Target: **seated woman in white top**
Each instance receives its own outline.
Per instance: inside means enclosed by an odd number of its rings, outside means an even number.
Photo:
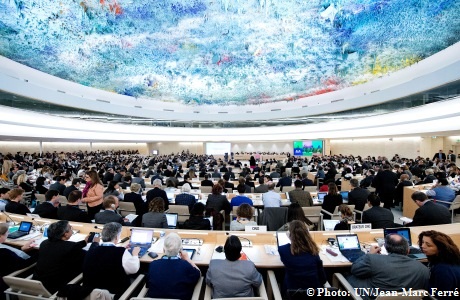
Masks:
[[[245,230],[245,226],[257,226],[257,222],[251,220],[253,216],[253,208],[249,204],[243,203],[238,207],[236,212],[237,216],[236,220],[233,220],[230,225],[230,230],[233,231],[243,231]]]

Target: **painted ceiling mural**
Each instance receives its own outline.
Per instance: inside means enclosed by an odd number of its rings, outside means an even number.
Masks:
[[[460,37],[460,0],[199,0],[0,0],[0,54],[28,66],[73,82],[129,96],[195,105],[212,104],[226,105],[258,104],[276,101],[292,101],[299,98],[328,92],[363,83],[411,65],[459,41]]]

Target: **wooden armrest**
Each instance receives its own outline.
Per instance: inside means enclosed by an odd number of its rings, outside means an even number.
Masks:
[[[196,285],[195,286],[191,299],[200,299],[201,290],[204,279],[203,275],[202,277],[201,275]]]
[[[276,278],[274,271],[270,270],[268,270],[267,273],[267,285],[268,299],[273,300],[281,300],[282,298],[281,294]]]
[[[81,273],[69,282],[67,283],[70,284],[76,284],[82,281],[83,279],[83,274]]]
[[[36,266],[36,263],[34,263],[29,266],[25,268],[21,269],[11,273],[12,274],[10,274],[6,276],[16,277],[21,274],[31,269]]]
[[[341,286],[346,289],[349,293],[350,296],[355,300],[363,300],[361,299],[363,298],[356,294],[354,289],[341,273],[334,273],[333,278],[333,287],[335,287],[340,289]]]
[[[131,284],[128,288],[121,296],[119,299],[119,300],[123,300],[130,299],[131,295],[141,282],[143,282],[144,276],[146,275],[140,274]]]
[[[326,214],[332,217],[334,214],[329,212],[329,211],[322,209],[321,208],[321,212]]]

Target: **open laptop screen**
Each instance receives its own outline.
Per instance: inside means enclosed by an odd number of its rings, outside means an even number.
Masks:
[[[338,235],[336,236],[338,245],[340,250],[361,250],[358,237],[355,233],[350,235]]]
[[[147,244],[152,242],[154,230],[138,229],[132,229],[131,234],[130,243],[133,244]]]
[[[386,236],[389,234],[398,234],[404,237],[408,242],[409,246],[413,245],[412,244],[411,239],[410,229],[406,227],[407,228],[388,228],[384,229],[384,236]]]
[[[341,197],[342,195],[343,200],[347,202],[348,200],[348,193],[350,192],[346,191],[340,191]]]
[[[333,231],[335,227],[339,222],[340,224],[340,220],[323,220],[324,230],[327,231]]]
[[[176,213],[167,213],[166,216],[167,222],[169,227],[175,227],[177,226],[178,214]]]
[[[33,222],[21,221],[20,225],[18,229],[18,231],[25,232],[29,233],[33,224],[31,223]]]
[[[325,196],[326,194],[327,196],[327,192],[318,192],[317,195],[319,201],[323,201]]]

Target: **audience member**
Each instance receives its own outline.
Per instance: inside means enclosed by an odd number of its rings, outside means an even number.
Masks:
[[[150,201],[151,201],[155,198],[159,197],[163,199],[164,203],[164,209],[167,210],[169,209],[169,203],[167,195],[165,191],[161,189],[162,185],[162,183],[161,179],[156,179],[151,183],[153,184],[153,188],[148,191],[146,195],[146,204],[148,208]]]
[[[426,193],[416,191],[410,196],[419,208],[415,212],[412,222],[403,224],[406,226],[425,226],[432,225],[447,224],[451,223],[451,215],[449,211],[445,206],[435,203],[428,199]]]
[[[159,228],[168,228],[168,225],[166,216],[164,213],[165,209],[164,208],[164,201],[161,197],[157,197],[152,199],[149,203],[149,211],[142,216],[142,220],[141,225],[142,227]]]
[[[58,219],[57,213],[58,209],[59,204],[60,206],[59,197],[59,191],[50,189],[45,195],[45,199],[46,201],[40,204],[35,208],[34,213],[34,214],[38,214],[39,216],[43,218],[54,219]]]
[[[248,204],[246,203],[242,203],[241,205],[237,207],[236,212],[237,217],[236,219],[231,221],[230,226],[230,230],[233,231],[243,231],[245,230],[245,226],[255,226],[259,225],[254,221],[250,221],[253,217],[254,212],[254,208]]]
[[[134,204],[136,211],[136,215],[138,216],[135,221],[135,225],[140,225],[140,223],[142,219],[143,214],[147,212],[147,207],[146,202],[144,202],[140,193],[141,193],[141,185],[137,183],[132,183],[130,187],[130,193],[125,194],[123,202],[130,202]]]
[[[254,263],[248,260],[240,260],[242,248],[241,242],[237,236],[232,235],[228,237],[224,246],[225,260],[219,259],[215,259],[211,260],[206,276],[206,284],[212,288],[212,298],[248,297],[253,297],[254,295],[253,289],[259,287],[262,283],[262,277],[255,267]]]
[[[117,181],[109,181],[108,185],[103,194],[104,199],[107,196],[111,195],[115,196],[121,201],[123,201],[124,197],[123,191],[119,185]]]
[[[282,285],[282,289],[284,292],[288,289],[296,289],[319,288],[323,287],[326,282],[326,275],[323,267],[323,263],[319,256],[320,249],[316,244],[310,234],[305,223],[299,220],[294,220],[289,223],[288,233],[287,233],[291,243],[278,247],[280,258],[285,267],[285,277]]]
[[[288,231],[290,222],[296,220],[304,222],[306,226],[309,230],[313,230],[316,226],[306,217],[304,212],[302,208],[299,204],[300,203],[291,203],[289,207],[288,206],[287,219],[287,223],[278,229],[278,231]]]
[[[269,185],[268,183],[268,192],[263,194],[262,196],[262,200],[265,208],[270,207],[280,207],[281,205],[281,198],[280,194],[274,191],[275,185],[274,183],[270,183]]]
[[[137,273],[140,267],[139,254],[140,248],[135,246],[132,250],[132,254],[124,247],[115,247],[121,236],[122,227],[119,223],[111,222],[104,225],[101,233],[102,243],[93,243],[87,253],[83,265],[83,287],[87,288],[91,290],[96,288],[108,290],[110,293],[115,295],[115,299],[120,297],[130,285],[130,280],[129,275]]]
[[[351,271],[352,276],[347,279],[353,287],[358,288],[379,289],[382,291],[399,291],[411,289],[415,290],[428,288],[429,270],[420,262],[407,256],[409,252],[409,246],[407,240],[399,234],[390,234],[385,237],[385,245],[388,255],[380,255],[381,248],[377,246],[371,246],[369,254],[362,256],[355,261],[352,266]]]
[[[209,219],[205,218],[204,219],[205,205],[199,202],[198,202],[196,203],[195,203],[191,211],[189,219],[185,221],[183,227],[184,229],[203,230],[211,230],[211,224]]]
[[[68,201],[67,205],[59,207],[57,211],[57,218],[60,220],[65,220],[69,221],[78,222],[91,223],[91,220],[89,216],[86,211],[79,208],[80,201],[82,197],[82,192],[78,190],[75,190],[70,193],[68,197]]]
[[[276,185],[276,187],[280,187],[280,191],[282,191],[284,185],[285,186],[292,186],[292,178],[289,176],[288,176],[286,172],[283,172],[281,177]]]
[[[265,183],[265,176],[261,176],[258,180],[259,184],[258,186],[254,188],[254,192],[257,193],[264,193],[268,192],[268,187]]]
[[[245,185],[241,184],[240,183],[237,187],[237,190],[239,195],[232,198],[230,203],[232,208],[235,206],[239,206],[244,203],[246,203],[250,205],[251,206],[253,206],[253,202],[252,201],[249,197],[243,195],[245,194],[246,189]]]
[[[104,210],[100,212],[95,215],[95,223],[100,224],[104,224],[112,222],[114,222],[118,223],[122,225],[126,225],[126,223],[127,219],[123,219],[123,217],[117,213],[116,208],[117,210],[118,204],[118,198],[112,195],[111,195],[104,198],[103,205]]]
[[[394,207],[393,199],[394,199],[395,188],[399,182],[397,177],[395,173],[393,173],[388,164],[384,164],[381,171],[377,173],[372,182],[372,186],[376,188],[376,193],[384,203],[384,208],[391,209],[391,207]]]
[[[65,188],[64,192],[61,194],[68,199],[69,198],[69,194],[73,191],[79,190],[80,188],[81,183],[81,179],[79,178],[74,178],[71,185]]]
[[[383,228],[391,228],[395,226],[394,219],[393,215],[391,211],[380,206],[381,202],[379,197],[373,193],[368,196],[368,205],[370,209],[364,211],[362,218],[362,223],[371,223],[372,229]]]
[[[40,244],[38,260],[33,278],[42,282],[48,291],[53,294],[78,275],[82,270],[83,261],[85,253],[82,249],[87,245],[88,235],[83,241],[77,242],[68,241],[73,234],[72,228],[67,221],[61,220],[50,225],[48,229],[48,239],[44,241]]]
[[[207,209],[214,209],[217,213],[224,209],[225,213],[225,214],[229,214],[231,210],[231,208],[230,204],[225,195],[222,195],[223,188],[219,185],[214,185],[212,188],[212,193],[208,195],[206,206]]]
[[[323,209],[331,213],[331,214],[334,213],[336,207],[337,207],[344,202],[340,193],[338,193],[338,189],[336,184],[332,182],[331,182],[329,183],[328,184],[328,193],[329,194],[325,195],[324,200],[322,205],[322,209]],[[324,214],[323,218],[326,219],[331,219],[330,215],[326,214]]]
[[[30,212],[30,211],[27,206],[21,203],[20,203],[23,199],[24,190],[23,190],[19,188],[14,188],[8,192],[9,198],[10,201],[5,205],[5,211],[11,213],[23,215],[25,215]]]
[[[299,180],[294,181],[295,189],[291,191],[288,192],[289,198],[289,200],[293,203],[297,203],[302,207],[309,207],[313,206],[313,201],[311,196],[309,192],[307,191],[302,190],[303,186],[302,182]]]
[[[149,266],[149,270],[147,275],[146,282],[148,289],[147,297],[156,298],[181,299],[191,299],[194,288],[200,277],[201,273],[199,269],[193,262],[186,251],[182,251],[182,247],[181,238],[175,233],[170,233],[165,238],[163,247],[165,255],[160,259],[152,261]]]
[[[429,231],[424,231],[419,234],[418,243],[421,249],[428,259],[430,270],[430,274],[429,285],[432,291],[436,290],[437,294],[435,295],[436,299],[453,299],[451,295],[442,295],[446,292],[449,293],[458,290],[460,282],[460,251],[458,247],[451,238],[447,234],[431,230]]]
[[[349,230],[350,228],[350,224],[354,223],[353,214],[350,208],[346,204],[342,204],[338,206],[338,211],[340,214],[341,218],[340,222],[335,225],[334,230]]]
[[[446,202],[449,202],[447,203],[436,202],[440,205],[442,205],[448,208],[450,207],[450,203],[453,202],[456,196],[455,191],[450,188],[448,180],[445,178],[440,178],[437,184],[432,186],[432,188],[426,191],[426,196],[431,197],[437,201],[441,201]]]
[[[404,187],[411,186],[413,186],[412,182],[409,179],[409,175],[407,174],[401,174],[400,179],[400,181],[397,186],[395,191],[394,198],[394,205],[397,206],[398,206],[403,203],[403,201]]]
[[[175,199],[175,205],[187,205],[189,208],[190,213],[192,209],[197,200],[194,195],[190,194],[191,190],[191,189],[190,185],[186,184],[188,185],[183,185],[181,189],[182,193],[177,195]]]
[[[364,207],[367,202],[368,196],[370,193],[369,189],[359,187],[359,183],[357,179],[353,178],[350,180],[351,190],[348,194],[348,205],[355,205],[355,209],[361,211],[363,211]],[[361,218],[361,215],[357,215],[358,218]]]
[[[65,176],[58,176],[55,182],[49,186],[49,190],[57,190],[61,196],[62,194],[63,196],[64,191],[66,187],[65,185],[66,181],[66,180]]]

